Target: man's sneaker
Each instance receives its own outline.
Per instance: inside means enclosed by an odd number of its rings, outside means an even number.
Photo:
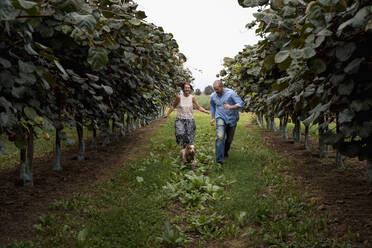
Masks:
[[[223,161],[217,161],[217,164],[223,165]]]

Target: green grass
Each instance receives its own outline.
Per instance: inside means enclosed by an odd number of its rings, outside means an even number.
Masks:
[[[21,241],[12,243],[6,248],[66,247],[205,247],[212,243],[216,247],[223,247],[224,243],[233,240],[240,243],[243,247],[350,247],[342,242],[328,238],[327,220],[317,217],[315,202],[308,202],[303,191],[292,178],[281,174],[290,164],[265,147],[258,134],[258,130],[248,130],[243,125],[252,121],[251,115],[243,113],[237,128],[230,156],[222,166],[216,165],[214,151],[215,127],[209,125],[210,116],[197,112],[195,116],[197,127],[195,142],[198,162],[196,166],[181,164],[178,160],[179,147],[175,143],[173,122],[176,114],[172,113],[170,120],[159,128],[153,136],[148,138],[139,147],[143,152],[123,163],[122,167],[114,177],[92,189],[89,195],[77,194],[71,199],[62,199],[51,204],[50,211],[41,216],[38,223],[34,226],[38,231],[38,237],[32,241]]]
[[[207,110],[210,110],[210,96],[208,95],[201,94],[203,95],[196,96],[196,98],[200,106]]]
[[[19,150],[13,142],[8,141],[7,136],[3,135],[0,138],[4,142],[6,151],[7,151],[8,155],[4,155],[0,153],[0,171],[5,169],[10,168],[19,164],[20,154]],[[40,132],[37,139],[35,139],[34,148],[34,158],[42,157],[54,151],[55,141],[55,133],[49,133],[47,137],[45,134]],[[67,138],[71,139],[76,143],[78,142],[78,138],[77,134],[76,129],[72,128],[66,128],[63,130],[66,134]],[[85,140],[87,140],[87,134],[89,141],[92,136],[92,132],[85,128],[84,129]],[[61,142],[62,147],[74,145],[66,142],[65,140]]]

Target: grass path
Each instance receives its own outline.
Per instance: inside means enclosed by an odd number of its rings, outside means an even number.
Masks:
[[[295,184],[293,179],[282,173],[289,163],[267,149],[256,133],[248,130],[245,126],[250,120],[249,114],[243,114],[237,128],[230,156],[222,167],[217,165],[214,160],[214,149],[215,129],[209,125],[209,116],[196,112],[197,133],[195,142],[198,162],[197,166],[183,165],[177,160],[179,148],[175,143],[173,122],[175,114],[152,136],[148,138],[148,145],[144,146],[141,155],[125,161],[116,176],[92,189],[89,193],[80,192],[73,199],[56,201],[49,206],[50,211],[41,216],[34,228],[38,230],[38,237],[31,241],[17,241],[5,247],[177,247],[352,247],[328,237],[327,220],[317,218],[315,203],[305,201],[304,193]]]

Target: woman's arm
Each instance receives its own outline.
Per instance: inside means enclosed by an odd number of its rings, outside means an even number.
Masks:
[[[192,100],[194,105],[195,105],[198,110],[205,113],[209,114],[211,113],[207,110],[206,110],[198,104],[197,100],[195,96],[193,96]]]
[[[180,101],[180,95],[178,95],[173,104],[168,111],[166,115],[164,115],[164,118],[167,118],[174,109],[176,108]]]

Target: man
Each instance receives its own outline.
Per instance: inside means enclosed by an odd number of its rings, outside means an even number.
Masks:
[[[233,139],[236,126],[239,119],[239,114],[238,110],[244,106],[244,103],[234,90],[224,87],[223,81],[217,80],[213,84],[214,92],[210,98],[210,106],[212,117],[210,123],[213,127],[215,120],[216,122],[216,142],[215,146],[216,154],[216,160],[218,164],[223,164],[225,157],[228,157],[228,153]]]

